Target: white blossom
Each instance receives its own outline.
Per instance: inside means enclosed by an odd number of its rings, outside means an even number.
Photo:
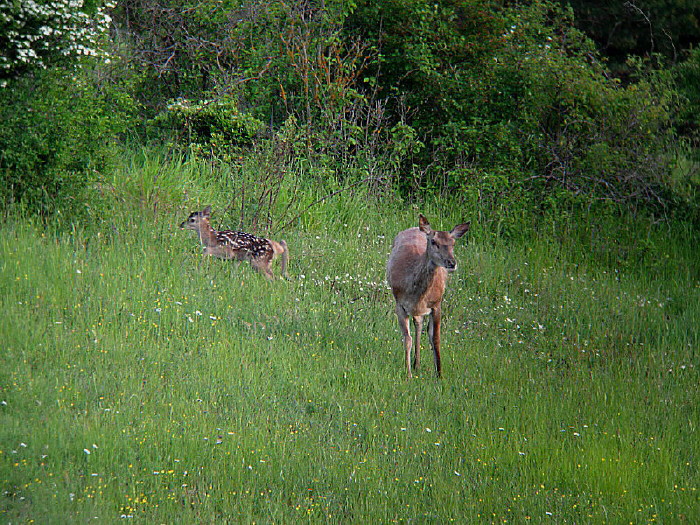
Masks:
[[[82,11],[84,4],[83,0],[58,0],[40,4],[33,0],[21,0],[17,2],[0,2],[0,23],[6,26],[6,51],[0,62],[0,74],[11,74],[20,66],[44,68],[52,56],[74,57],[87,56],[108,56],[100,47],[99,42],[110,26],[112,19],[106,11],[115,7],[115,3],[109,3],[97,9],[93,16]]]

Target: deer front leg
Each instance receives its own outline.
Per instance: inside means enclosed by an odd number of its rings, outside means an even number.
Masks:
[[[421,334],[423,326],[423,316],[414,316],[413,319],[414,323],[415,335],[415,352],[414,354],[413,369],[418,370],[420,366],[420,346]]]
[[[439,305],[433,309],[430,319],[428,329],[428,333],[434,355],[435,369],[436,369],[437,377],[441,377],[440,339],[441,311],[441,307]]]
[[[409,319],[401,307],[397,304],[396,312],[405,352],[405,361],[408,379],[412,378],[411,365],[410,357],[411,357],[412,340],[409,328]]]

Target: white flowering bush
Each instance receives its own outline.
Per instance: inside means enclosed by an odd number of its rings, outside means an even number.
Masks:
[[[68,58],[78,58],[82,56],[100,56],[104,54],[100,48],[100,39],[107,31],[111,22],[111,18],[107,11],[114,8],[114,4],[108,3],[99,7],[91,14],[86,11],[83,0],[56,0],[48,2],[37,2],[33,0],[12,0],[0,3],[0,79],[6,80],[33,68],[45,68],[52,64]]]

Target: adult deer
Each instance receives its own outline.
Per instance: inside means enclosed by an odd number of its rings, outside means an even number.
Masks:
[[[420,365],[420,340],[424,317],[431,313],[428,329],[428,333],[433,351],[437,376],[441,377],[440,343],[441,305],[449,272],[454,271],[457,263],[453,251],[456,239],[460,238],[469,230],[470,222],[457,225],[450,231],[434,231],[425,217],[419,214],[419,226],[402,231],[395,238],[387,266],[387,280],[396,301],[396,311],[405,349],[405,360],[408,378],[412,377],[411,359],[412,341],[409,328],[409,317],[413,319],[415,331],[415,347],[413,369],[418,369]]]
[[[281,274],[287,278],[287,268],[289,253],[286,242],[282,240],[278,242],[273,240],[238,231],[226,230],[216,231],[210,223],[211,206],[207,206],[204,210],[191,213],[186,221],[180,223],[180,228],[196,231],[204,248],[203,254],[228,259],[245,260],[250,262],[252,266],[270,280],[275,279],[271,268],[272,259],[277,255],[281,255]]]

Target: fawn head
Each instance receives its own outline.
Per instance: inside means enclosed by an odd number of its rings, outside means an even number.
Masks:
[[[209,219],[211,211],[211,206],[207,206],[204,210],[200,211],[192,212],[186,220],[180,224],[180,229],[186,229],[198,231],[203,223],[209,224]]]
[[[437,266],[444,267],[450,272],[455,271],[457,263],[454,254],[454,247],[456,239],[461,237],[470,229],[470,222],[457,225],[450,232],[442,231],[434,231],[425,217],[421,213],[419,216],[419,229],[426,235],[427,239],[426,253],[429,260]]]

